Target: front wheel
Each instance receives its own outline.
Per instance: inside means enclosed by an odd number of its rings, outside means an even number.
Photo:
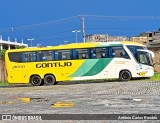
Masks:
[[[52,75],[47,75],[44,77],[44,81],[45,85],[53,85],[57,84],[55,77]]]
[[[121,71],[120,74],[119,79],[122,81],[127,81],[131,80],[132,77],[130,72],[125,70],[126,71]]]
[[[36,86],[40,86],[42,83],[41,77],[37,75],[35,75],[31,77],[30,81],[31,85]]]

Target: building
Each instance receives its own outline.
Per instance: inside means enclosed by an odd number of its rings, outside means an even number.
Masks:
[[[16,46],[24,46],[28,47],[28,45],[23,43],[23,39],[21,43],[18,43],[16,39],[14,40],[16,41],[12,42],[11,42],[9,37],[8,40],[8,41],[3,40],[1,35],[0,38],[0,47],[1,51],[3,49],[15,49]]]
[[[104,34],[89,34],[91,35],[86,35],[85,37],[85,41],[88,42],[108,42],[108,35]]]
[[[129,39],[125,36],[110,36],[107,34],[92,34],[90,35],[86,35],[85,38],[86,42],[104,42],[117,41],[125,41]]]
[[[149,46],[160,46],[160,28],[159,30],[151,32],[149,32],[141,33],[140,36],[146,36],[147,38],[147,42],[145,43]]]
[[[128,37],[124,36],[108,36],[108,41],[128,41],[130,39]]]
[[[140,43],[146,44],[148,40],[147,36],[134,36],[130,38],[130,41],[132,41]]]

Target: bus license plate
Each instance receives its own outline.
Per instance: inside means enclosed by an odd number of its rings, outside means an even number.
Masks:
[[[146,72],[140,72],[140,76],[145,76]]]

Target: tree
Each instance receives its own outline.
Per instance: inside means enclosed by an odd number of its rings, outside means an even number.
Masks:
[[[5,57],[5,53],[6,49],[2,49],[1,51],[0,49],[0,59],[4,59]]]
[[[26,48],[26,46],[15,46],[15,49],[22,49]]]

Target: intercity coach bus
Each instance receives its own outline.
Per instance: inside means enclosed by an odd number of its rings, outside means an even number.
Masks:
[[[118,78],[123,81],[128,81],[133,78],[142,77],[152,77],[154,74],[153,64],[152,62],[153,52],[149,51],[144,45],[138,43],[132,42],[97,42],[95,43],[77,43],[55,46],[51,46],[40,48],[36,47],[28,48],[21,49],[7,50],[5,54],[5,61],[7,76],[8,83],[30,83],[35,86],[44,85],[42,84],[51,85],[55,84],[58,82],[76,80],[88,80],[103,79]]]

